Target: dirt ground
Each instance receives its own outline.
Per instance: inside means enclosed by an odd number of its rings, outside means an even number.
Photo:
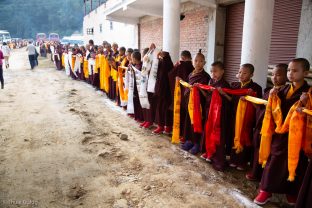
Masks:
[[[43,207],[52,208],[75,207],[85,208],[128,207],[189,207],[193,208],[206,207],[258,207],[251,202],[257,192],[258,183],[246,182],[244,174],[233,170],[228,170],[224,173],[215,171],[211,166],[200,159],[180,150],[179,146],[170,144],[170,137],[152,135],[150,131],[140,129],[135,121],[127,117],[126,113],[108,100],[104,94],[96,91],[86,83],[72,80],[66,76],[64,72],[56,71],[49,59],[39,60],[39,67],[31,71],[24,48],[14,51],[10,61],[11,69],[4,70],[5,82],[5,89],[0,91],[0,207]],[[274,202],[265,207],[276,207],[281,206],[282,197],[276,197]],[[122,133],[129,137],[121,139]]]

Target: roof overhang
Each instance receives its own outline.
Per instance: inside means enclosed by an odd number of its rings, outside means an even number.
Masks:
[[[131,24],[138,24],[141,17],[145,16],[162,17],[163,15],[163,0],[121,0],[110,6],[104,13],[107,20],[126,23]],[[216,0],[181,0],[181,4],[188,1],[209,7],[216,7]]]

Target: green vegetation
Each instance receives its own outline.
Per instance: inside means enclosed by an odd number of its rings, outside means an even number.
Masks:
[[[60,36],[70,35],[76,31],[81,32],[82,28],[84,12],[84,5],[83,0],[0,0],[0,30],[3,29],[10,31],[12,37],[27,38],[35,38],[36,33],[41,32],[48,34],[52,32],[59,33]]]

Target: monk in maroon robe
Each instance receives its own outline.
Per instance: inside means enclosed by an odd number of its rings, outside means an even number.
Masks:
[[[168,109],[172,101],[171,96],[169,84],[169,79],[168,75],[173,68],[173,64],[170,56],[168,52],[161,52],[160,57],[157,76],[157,80],[155,86],[155,94],[154,94],[156,102],[156,107],[155,122],[157,123],[158,127],[153,132],[154,134],[158,134],[162,133],[165,129],[164,128],[168,122],[169,124],[172,119],[174,118],[170,117]]]
[[[178,77],[183,80],[187,80],[189,75],[194,69],[192,62],[191,52],[187,51],[182,51],[181,54],[181,61],[177,62],[173,69],[169,74],[169,80],[172,102],[174,99],[175,82],[177,76]],[[187,111],[187,106],[185,103],[184,96],[181,96],[180,118],[180,135],[183,135],[184,129],[184,124]],[[180,143],[184,143],[186,141],[185,140],[182,136],[180,139]],[[169,110],[173,112],[173,101],[169,108]],[[184,93],[184,89],[182,86],[181,91],[181,95],[185,94]]]
[[[296,170],[296,175],[295,180],[291,182],[287,180],[289,175],[288,168],[288,133],[281,134],[275,133],[272,137],[270,154],[263,172],[260,184],[260,192],[254,200],[255,204],[263,205],[269,201],[273,193],[286,194],[287,201],[290,205],[294,205],[296,202],[297,196],[299,192],[308,163],[308,159],[301,150],[298,163]],[[281,108],[283,120],[283,123],[290,109],[300,98],[303,92],[307,92],[309,90],[309,86],[304,79],[310,68],[309,62],[303,58],[298,58],[291,61],[288,67],[288,71],[287,76],[291,84],[285,86],[279,89],[272,89],[270,93],[276,93],[281,100]]]
[[[134,113],[134,119],[139,122],[143,122],[144,119],[143,114],[142,108],[140,103],[138,90],[136,76],[134,76],[134,90],[133,95]],[[131,59],[132,57],[132,63],[136,69],[141,71],[142,65],[141,59],[141,55],[139,51],[134,51],[132,54]]]
[[[239,82],[235,82],[231,83],[231,89],[250,89],[251,94],[257,97],[262,97],[262,88],[257,83],[253,82],[252,78],[254,71],[253,65],[249,64],[243,64],[240,69],[238,74]],[[230,167],[236,168],[239,170],[245,170],[248,162],[252,162],[252,158],[253,152],[252,146],[248,146],[244,147],[243,151],[237,154],[235,149],[229,149],[233,144],[233,138],[228,145],[227,143],[227,151],[231,151],[231,156]],[[232,120],[231,126],[232,131],[233,129],[232,135],[232,139],[235,134],[234,129],[235,131],[235,122],[236,114],[238,103],[241,98],[240,96],[233,96],[232,102],[233,108],[231,122]],[[249,129],[245,129],[245,131],[249,131],[248,133],[250,136],[250,141],[252,141],[253,128],[255,125],[256,117],[254,116],[252,121],[249,122]]]
[[[219,171],[223,171],[225,167],[226,163],[226,140],[230,139],[228,128],[228,116],[230,113],[231,108],[230,102],[232,98],[221,90],[219,91],[222,101],[221,113],[220,118],[220,142],[216,147],[216,151],[209,159],[205,149],[206,145],[206,132],[205,130],[202,136],[202,148],[204,153],[201,158],[213,164],[214,169]],[[217,61],[211,64],[211,72],[212,78],[209,82],[208,85],[212,86],[216,88],[230,88],[230,83],[226,82],[223,76],[224,74],[224,66],[222,62]],[[211,102],[212,94],[211,92],[201,90],[204,95],[205,95],[206,99],[206,104],[205,108],[206,113],[205,118],[205,126],[209,116],[209,111]]]
[[[200,152],[201,136],[203,135],[200,133],[195,133],[192,125],[191,122],[189,114],[187,112],[185,119],[184,132],[183,136],[186,141],[181,147],[183,150],[188,151],[192,154],[196,154]],[[201,49],[200,51],[196,56],[194,60],[194,68],[195,68],[186,81],[191,85],[193,85],[197,83],[204,84],[208,84],[210,80],[211,79],[209,74],[204,70],[205,60],[205,56],[201,53]],[[186,87],[184,94],[186,103],[185,104],[187,107],[189,101],[190,89]],[[205,97],[202,95],[200,95],[200,100],[201,106],[205,106]],[[205,118],[206,113],[205,112],[205,108],[202,108],[202,114],[201,118]],[[202,119],[202,125],[204,125],[204,119]]]
[[[262,176],[262,172],[263,168],[262,167],[259,163],[259,150],[260,146],[261,136],[260,131],[261,133],[262,124],[265,112],[265,106],[263,105],[256,105],[256,122],[253,134],[253,142],[254,154],[253,156],[252,171],[245,175],[247,180],[256,181],[260,181]],[[287,71],[288,65],[286,64],[279,64],[274,67],[274,68],[272,72],[272,76],[271,79],[274,86],[278,88],[283,86],[286,84],[287,78]],[[264,94],[262,98],[263,99],[268,100],[269,96],[269,92],[273,88],[269,87],[264,90]]]

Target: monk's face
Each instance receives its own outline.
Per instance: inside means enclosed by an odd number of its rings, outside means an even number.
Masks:
[[[288,69],[287,76],[290,82],[301,82],[307,74],[307,71],[305,71],[301,63],[297,62],[290,62],[288,66]]]
[[[285,85],[285,84],[287,80],[287,74],[282,68],[274,67],[273,72],[272,70],[272,75],[271,79],[274,86],[278,86]]]
[[[213,80],[219,80],[223,77],[224,71],[223,69],[217,66],[211,66],[211,71],[210,69],[211,75]]]
[[[127,53],[126,57],[129,62],[132,62],[132,58],[131,57],[132,53],[128,52]]]
[[[239,81],[243,83],[245,83],[249,81],[250,81],[253,76],[253,73],[251,73],[250,69],[246,67],[241,67],[239,70],[238,75]]]
[[[125,51],[123,50],[119,50],[120,57],[121,55],[122,57],[125,53]]]
[[[206,62],[205,61],[203,57],[199,55],[197,55],[194,60],[194,64],[193,62],[195,70],[202,70],[204,67]]]
[[[115,52],[118,51],[118,45],[117,44],[113,44],[112,48],[114,52],[115,50]]]

